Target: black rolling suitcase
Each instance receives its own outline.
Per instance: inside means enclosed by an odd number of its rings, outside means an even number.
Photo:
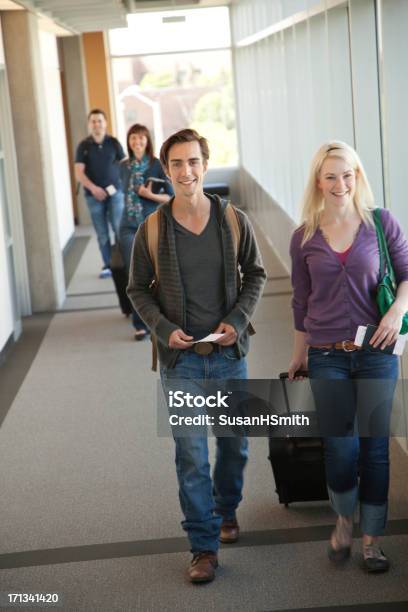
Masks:
[[[132,313],[132,307],[129,299],[126,293],[126,289],[128,282],[128,276],[118,244],[117,243],[112,246],[112,253],[110,265],[113,280],[118,297],[119,303],[122,313],[127,316]]]
[[[324,449],[322,437],[292,437],[278,438],[270,436],[269,441],[269,456],[275,480],[276,488],[279,498],[279,502],[288,506],[290,502],[301,501],[312,501],[328,499],[326,484],[324,461]],[[286,384],[288,374],[283,372],[280,376],[283,388],[283,393],[287,414],[291,414]],[[301,372],[304,376],[308,374]]]

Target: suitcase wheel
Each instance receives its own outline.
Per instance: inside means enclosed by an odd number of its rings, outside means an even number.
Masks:
[[[289,489],[287,485],[285,484],[280,484],[276,491],[278,493],[279,501],[280,503],[285,505],[285,507],[288,507],[290,500]]]

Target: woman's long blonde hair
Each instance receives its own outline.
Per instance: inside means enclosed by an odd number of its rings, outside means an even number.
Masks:
[[[365,223],[372,224],[372,220],[370,212],[374,207],[374,197],[361,161],[358,155],[354,149],[342,141],[330,141],[319,148],[312,161],[309,178],[307,183],[302,202],[301,227],[304,231],[302,242],[302,246],[313,236],[317,229],[319,224],[320,216],[324,208],[324,200],[317,183],[323,163],[328,157],[337,157],[343,159],[354,169],[356,177],[356,188],[354,198],[354,205],[361,219]]]

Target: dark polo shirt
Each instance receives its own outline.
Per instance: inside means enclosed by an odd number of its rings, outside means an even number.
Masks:
[[[80,143],[77,148],[75,162],[85,164],[85,174],[94,184],[100,187],[105,188],[110,185],[114,185],[116,189],[121,189],[120,171],[118,162],[126,157],[122,147],[118,140],[107,134],[101,143],[96,143],[90,135]],[[84,188],[85,195],[92,195],[88,189]]]

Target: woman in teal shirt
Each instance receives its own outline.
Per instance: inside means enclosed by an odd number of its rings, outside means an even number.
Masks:
[[[173,189],[158,159],[154,156],[152,140],[149,130],[141,124],[133,124],[127,132],[127,148],[129,157],[121,165],[121,176],[123,187],[125,204],[119,231],[120,246],[127,270],[129,269],[132,247],[135,235],[139,226],[149,214],[155,211],[159,205],[168,202],[173,194]],[[132,320],[135,331],[135,340],[142,340],[148,336],[148,329],[137,313],[132,311]]]

